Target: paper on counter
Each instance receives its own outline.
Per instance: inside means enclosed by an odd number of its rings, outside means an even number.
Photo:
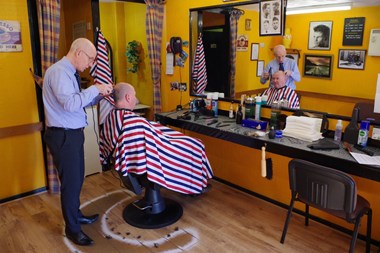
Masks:
[[[374,108],[374,112],[376,113],[380,113],[380,74],[378,74],[376,90],[375,99]]]
[[[359,164],[374,165],[380,166],[380,156],[371,156],[364,154],[357,153],[351,152],[350,153]]]

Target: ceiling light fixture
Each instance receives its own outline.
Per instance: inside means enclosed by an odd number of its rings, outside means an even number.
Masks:
[[[324,6],[318,5],[312,6],[308,6],[293,8],[287,8],[286,13],[286,15],[290,15],[301,14],[309,13],[326,12],[335,11],[350,10],[351,8],[351,4],[349,3],[345,3],[347,4],[340,4],[322,5]]]

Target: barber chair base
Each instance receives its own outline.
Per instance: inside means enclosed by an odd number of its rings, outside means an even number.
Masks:
[[[144,229],[151,229],[162,228],[170,225],[174,223],[180,219],[183,213],[183,210],[180,204],[168,198],[164,198],[165,204],[165,208],[162,212],[154,214],[150,213],[146,210],[141,210],[131,203],[124,209],[123,213],[123,217],[126,222],[132,226]]]

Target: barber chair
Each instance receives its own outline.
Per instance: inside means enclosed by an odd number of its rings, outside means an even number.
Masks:
[[[121,172],[117,172],[125,187],[133,192],[137,195],[141,195],[145,189],[144,197],[133,202],[127,205],[123,212],[123,217],[126,222],[132,226],[144,229],[155,229],[165,227],[174,223],[180,219],[183,213],[183,210],[180,204],[170,199],[162,197],[160,191],[162,187],[148,180],[146,174],[140,175],[132,173],[128,173],[127,176],[123,176]]]

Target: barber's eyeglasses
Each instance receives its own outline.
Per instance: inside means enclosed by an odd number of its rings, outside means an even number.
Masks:
[[[89,63],[93,63],[95,60],[95,58],[88,55],[85,51],[81,50],[81,52],[83,52],[87,57],[89,61]]]

